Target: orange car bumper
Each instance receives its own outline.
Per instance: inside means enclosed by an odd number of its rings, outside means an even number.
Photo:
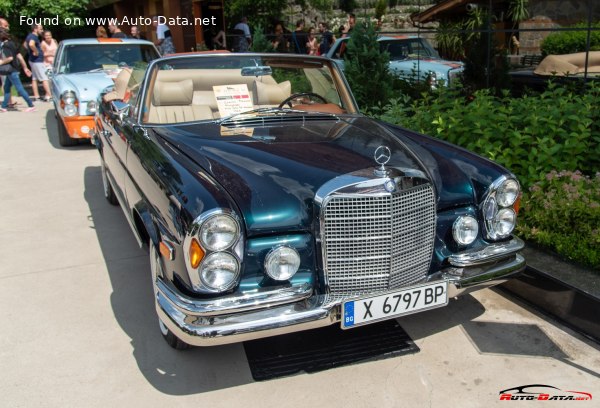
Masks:
[[[72,117],[64,117],[62,118],[69,137],[76,139],[81,139],[90,138],[91,136],[90,132],[94,129],[95,124],[93,116],[76,116]]]

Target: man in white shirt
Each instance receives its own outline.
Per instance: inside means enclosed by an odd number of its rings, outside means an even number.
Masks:
[[[161,24],[159,16],[153,16],[153,25],[156,29],[157,40],[155,43],[163,56],[168,54],[172,54],[176,53],[171,34],[169,27],[165,24]]]
[[[236,24],[234,28],[234,33],[238,35],[235,41],[234,51],[239,52],[243,52],[248,51],[252,40],[250,29],[247,23],[247,17],[242,17],[239,23]]]

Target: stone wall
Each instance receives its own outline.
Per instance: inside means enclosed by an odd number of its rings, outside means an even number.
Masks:
[[[519,29],[541,29],[546,28],[551,29],[588,21],[589,7],[590,2],[594,2],[592,21],[595,22],[600,21],[600,6],[596,0],[529,0],[529,11],[530,19],[520,23]],[[541,31],[537,32],[521,32],[519,37],[520,39],[520,54],[524,55],[537,54],[541,53],[540,47],[543,39],[549,35],[552,31]]]

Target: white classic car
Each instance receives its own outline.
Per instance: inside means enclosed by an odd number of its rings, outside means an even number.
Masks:
[[[113,85],[113,78],[125,67],[133,67],[140,64],[146,64],[159,57],[159,53],[155,46],[149,41],[130,39],[103,39],[88,38],[64,40],[60,43],[50,77],[51,86],[58,127],[59,144],[63,146],[76,145],[80,139],[90,139],[90,130],[94,128],[94,118],[97,108],[97,100],[102,90]]]

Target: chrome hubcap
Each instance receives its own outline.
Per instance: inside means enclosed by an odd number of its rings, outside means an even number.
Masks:
[[[105,197],[109,198],[109,183],[106,168],[104,162],[102,162],[102,177],[104,193]]]

